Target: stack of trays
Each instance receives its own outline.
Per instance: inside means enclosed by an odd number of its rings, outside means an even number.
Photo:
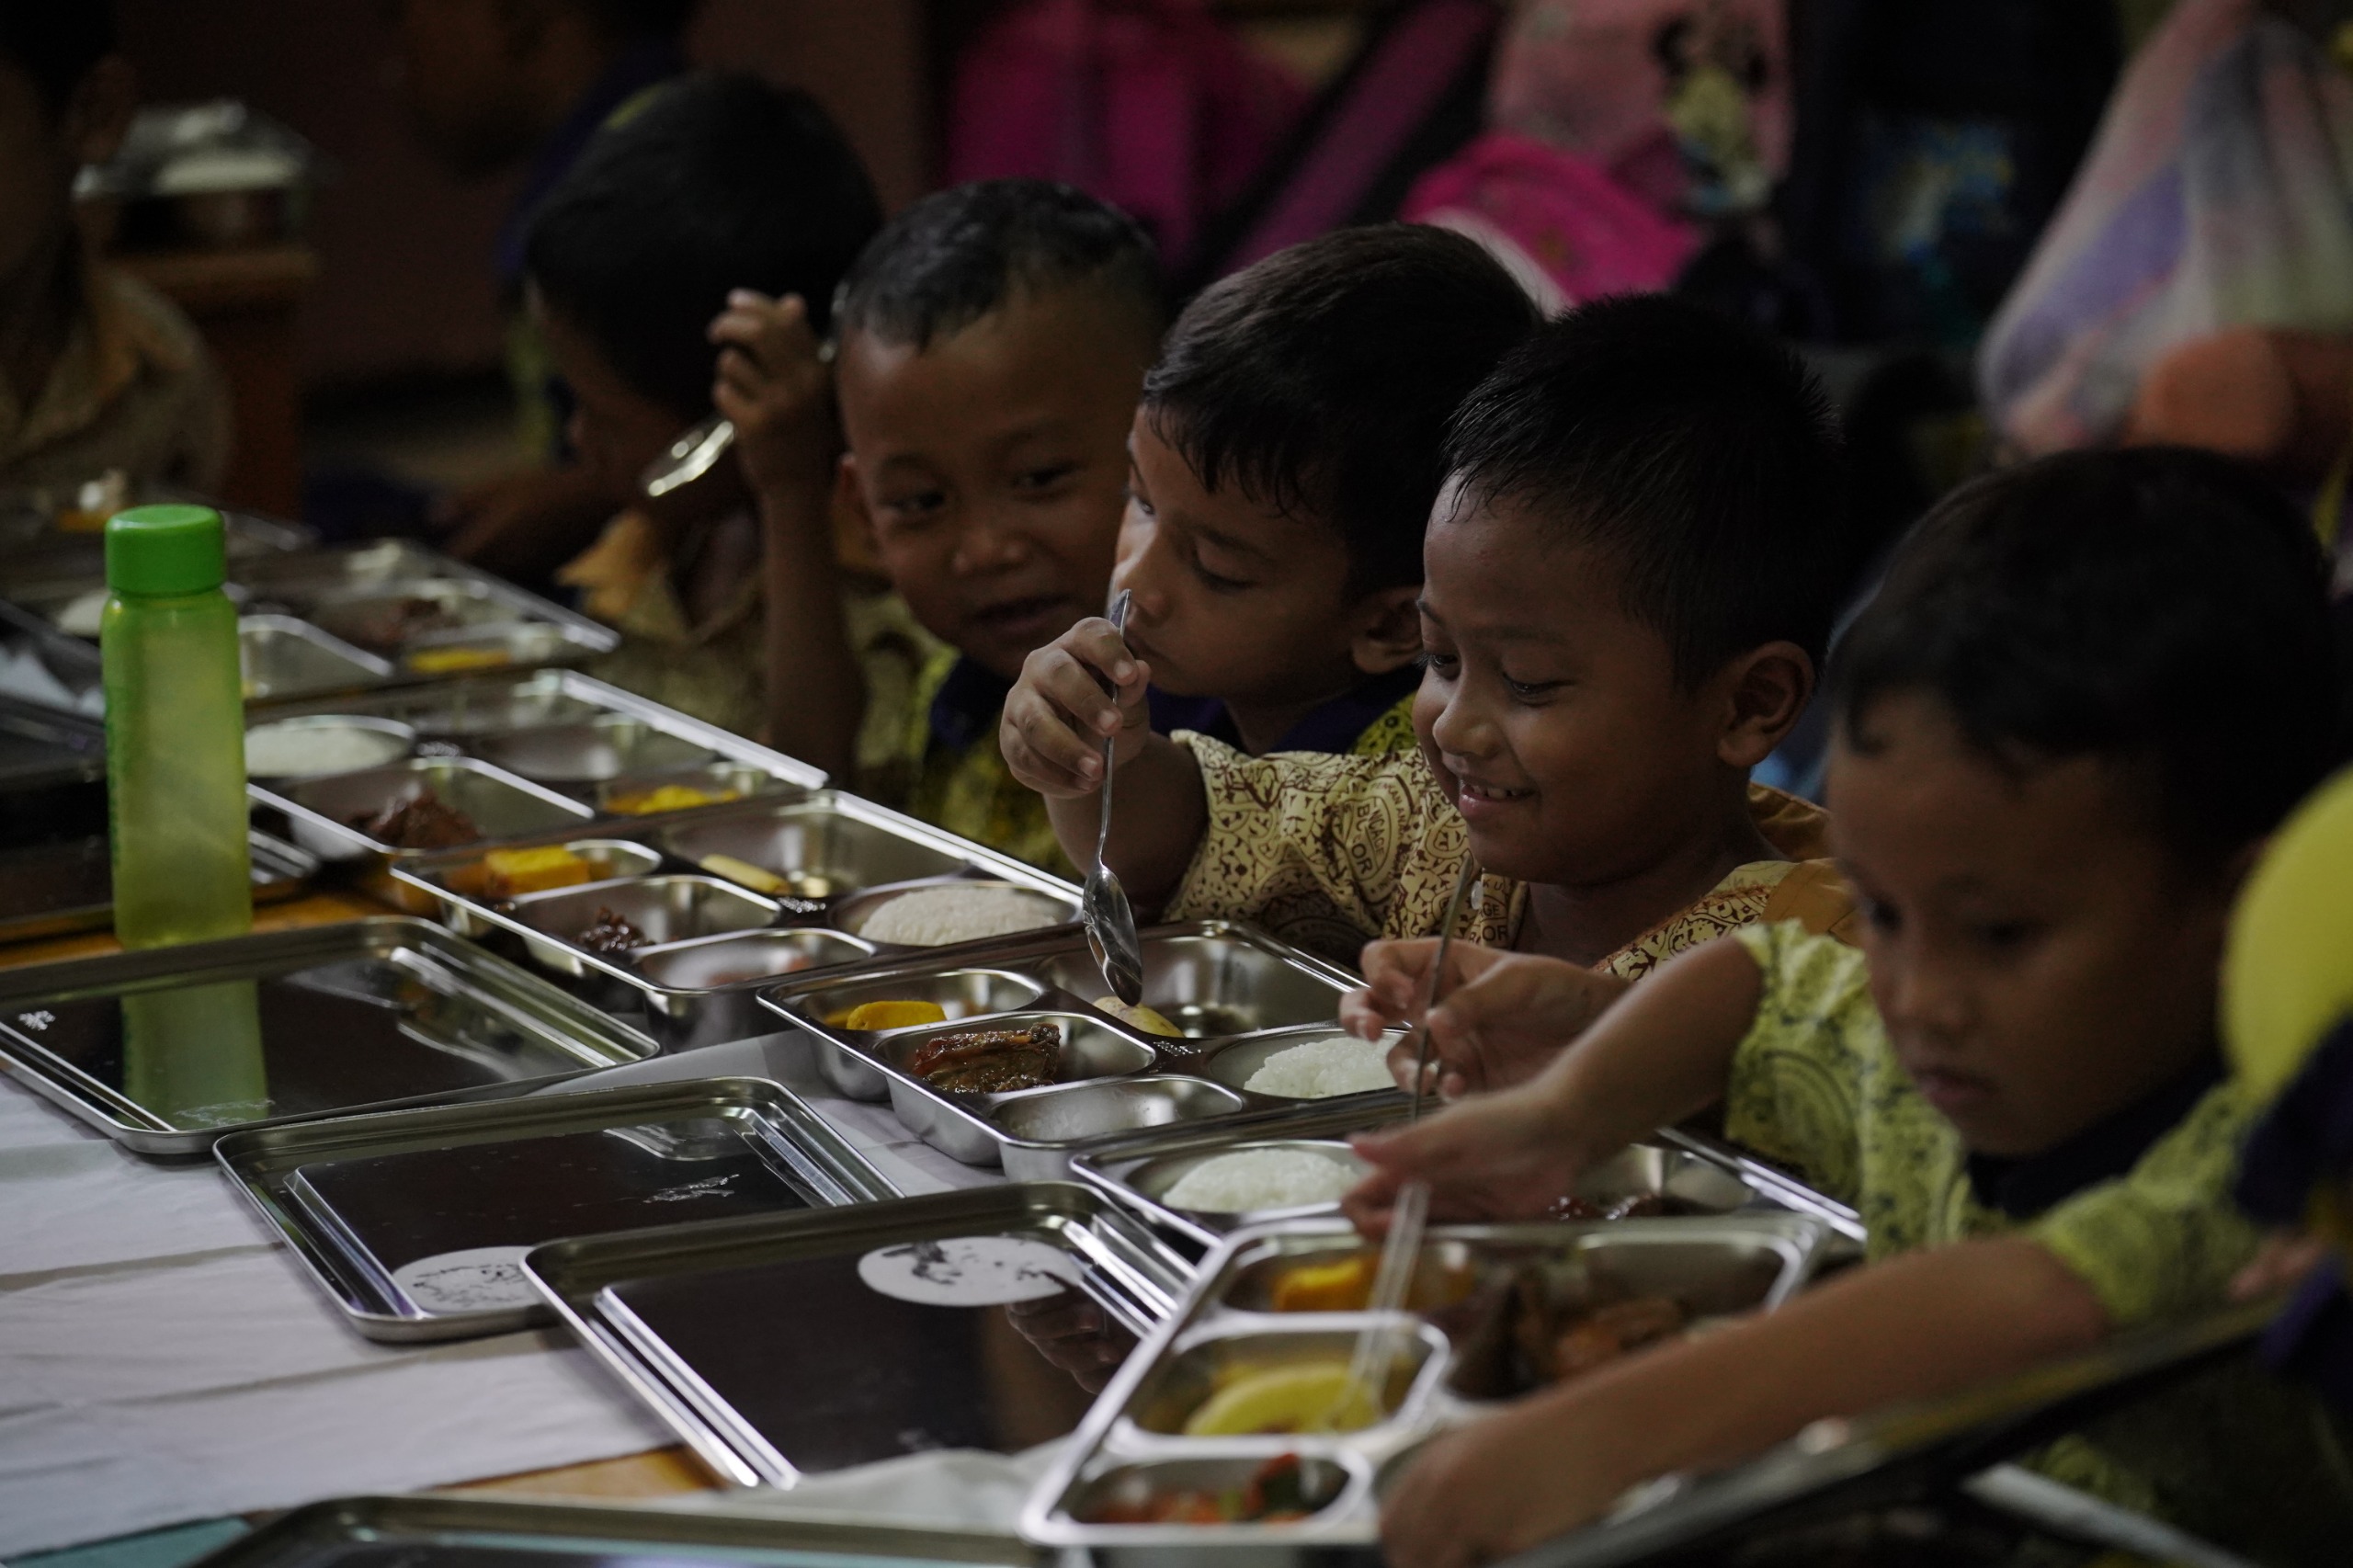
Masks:
[[[233,1133],[214,1146],[218,1161],[360,1334],[383,1341],[434,1340],[506,1331],[543,1315],[517,1266],[530,1247],[557,1239],[729,1217],[793,1211],[895,1198],[896,1190],[788,1088],[761,1079],[717,1079],[613,1088],[328,1119]]]
[[[1337,1202],[1240,1211],[1179,1207],[1168,1196],[1185,1177],[1213,1158],[1254,1151],[1293,1152],[1332,1161],[1351,1182],[1368,1172],[1348,1146],[1348,1134],[1391,1126],[1404,1119],[1409,1108],[1403,1096],[1298,1108],[1205,1129],[1178,1127],[1106,1140],[1075,1152],[1069,1162],[1072,1177],[1104,1191],[1188,1245],[1208,1248],[1243,1226],[1337,1213]],[[1794,1211],[1818,1219],[1847,1245],[1862,1241],[1863,1228],[1855,1211],[1727,1146],[1669,1128],[1586,1171],[1561,1219],[1711,1218],[1745,1212]]]
[[[227,590],[241,608],[240,628],[247,699],[265,702],[477,671],[568,663],[613,649],[619,638],[610,629],[490,575],[405,540],[388,540],[339,550],[251,555],[233,562]],[[67,635],[94,639],[107,593],[98,562],[71,554],[15,562],[1,575],[8,599]]]
[[[135,1152],[160,1156],[200,1155],[227,1132],[354,1112],[503,1096],[656,1054],[656,1043],[542,981],[422,920],[389,917],[0,971],[0,1069]]]
[[[1379,1255],[1339,1221],[1303,1221],[1248,1229],[1228,1237],[1210,1255],[1188,1300],[1128,1360],[1029,1502],[1021,1525],[1024,1537],[1048,1546],[1097,1550],[1369,1545],[1377,1531],[1377,1486],[1384,1471],[1427,1438],[1535,1387],[1560,1369],[1535,1366],[1530,1345],[1567,1358],[1567,1337],[1587,1335],[1598,1310],[1666,1314],[1677,1325],[1781,1305],[1808,1280],[1825,1233],[1817,1221],[1790,1214],[1590,1224],[1506,1224],[1433,1227],[1425,1244],[1378,1406],[1363,1392],[1345,1432],[1310,1431],[1332,1408],[1366,1317],[1362,1306]],[[1269,1506],[1286,1504],[1296,1518],[1236,1521],[1219,1499],[1245,1494],[1256,1483]],[[1186,1503],[1215,1523],[1154,1519]]]
[[[420,852],[413,838],[487,846],[565,834],[589,835],[603,826],[757,796],[798,794],[823,783],[821,772],[730,733],[572,671],[550,670],[412,687],[337,701],[278,707],[249,716],[248,746],[256,798],[294,841],[322,857],[376,868]],[[438,835],[405,835],[384,822],[387,812],[427,797],[464,817],[464,825]],[[374,892],[393,892],[381,878]]]
[[[715,1475],[734,1484],[790,1486],[799,1476],[935,1449],[974,1448],[1015,1453],[1073,1430],[1113,1367],[1173,1305],[1185,1281],[1185,1264],[1133,1219],[1086,1187],[1051,1183],[1014,1185],[812,1213],[727,1220],[554,1243],[529,1254],[523,1270],[579,1340],[695,1449]]]
[[[1334,1020],[1340,997],[1358,983],[1350,973],[1244,926],[1200,921],[1160,926],[1143,932],[1144,1003],[1182,1031],[1181,1038],[1158,1037],[1100,1006],[1104,985],[1081,933],[1074,930],[964,945],[912,960],[903,958],[790,982],[763,995],[763,1004],[806,1030],[816,1042],[820,1069],[837,1090],[855,1098],[889,1099],[901,1120],[926,1141],[968,1165],[1000,1165],[1016,1180],[1051,1179],[1066,1175],[1073,1149],[1111,1134],[1299,1107],[1305,1103],[1251,1091],[1245,1086],[1269,1056],[1286,1048],[1341,1038]],[[1060,1082],[999,1093],[943,1091],[913,1069],[918,1054],[944,1036],[969,1031],[1031,1030],[1049,1027],[1060,1036]],[[881,1001],[928,1003],[948,1015],[944,1023],[877,1030],[851,1029],[847,1019],[861,1005]],[[1346,1097],[1401,1099],[1392,1088]]]
[[[997,888],[1040,926],[1062,926],[1076,912],[1075,892],[1057,878],[853,796],[820,791],[718,806],[677,817],[606,822],[577,836],[541,841],[585,861],[587,882],[501,898],[484,885],[485,861],[477,850],[414,858],[395,867],[392,877],[407,907],[437,907],[451,928],[517,952],[597,1005],[647,1020],[648,1028],[675,1048],[768,1033],[779,1025],[758,1004],[758,991],[782,975],[869,961],[882,954],[930,951],[879,942],[862,930],[889,901],[911,892],[942,887]],[[640,939],[632,946],[584,939],[591,930],[614,934],[617,919]]]

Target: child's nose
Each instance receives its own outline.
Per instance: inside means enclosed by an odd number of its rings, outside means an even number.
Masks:
[[[952,567],[961,575],[980,575],[1005,571],[1026,562],[1030,553],[1030,540],[1019,528],[1007,526],[1007,520],[991,508],[977,509],[960,534]]]
[[[1459,683],[1439,711],[1432,726],[1432,738],[1442,752],[1457,756],[1476,757],[1494,752],[1495,732],[1462,683]]]
[[[1167,610],[1165,552],[1158,548],[1155,531],[1147,527],[1123,527],[1111,576],[1111,591],[1116,594],[1123,590],[1132,593],[1131,617],[1147,621],[1165,620]]]
[[[1967,988],[1949,973],[1944,966],[1916,958],[1899,958],[1890,967],[1890,1024],[1938,1040],[1956,1040],[1965,1032],[1972,1012]]]

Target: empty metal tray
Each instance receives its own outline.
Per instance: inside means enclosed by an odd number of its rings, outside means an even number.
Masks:
[[[898,1192],[790,1089],[762,1079],[725,1078],[623,1087],[335,1119],[230,1134],[214,1147],[223,1167],[362,1335],[390,1342],[449,1338],[509,1330],[544,1313],[517,1266],[529,1247],[563,1237],[892,1199]]]
[[[538,978],[423,920],[387,917],[0,971],[0,1065],[70,1113],[143,1154],[199,1155],[228,1131],[361,1111],[500,1096],[657,1053],[655,1043]]]

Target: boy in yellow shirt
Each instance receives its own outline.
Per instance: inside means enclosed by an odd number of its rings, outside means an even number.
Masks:
[[[1091,855],[1104,739],[1115,737],[1119,784],[1108,859],[1141,912],[1245,919],[1351,963],[1368,938],[1435,933],[1467,859],[1485,873],[1457,933],[1483,944],[1567,958],[1624,982],[1688,944],[1783,908],[1832,926],[1844,913],[1835,880],[1794,865],[1820,855],[1820,812],[1747,781],[1807,705],[1834,610],[1857,571],[1842,503],[1842,461],[1826,402],[1794,356],[1725,318],[1670,297],[1606,300],[1543,326],[1506,357],[1455,416],[1427,538],[1416,608],[1424,666],[1410,715],[1417,750],[1382,757],[1258,756],[1199,733],[1154,734],[1144,693],[1161,678],[1156,640],[1139,649],[1094,619],[1031,657],[1006,712],[1004,747],[1016,774],[1046,796],[1066,848]],[[1135,448],[1143,479],[1155,481],[1142,421]],[[1183,449],[1182,424],[1157,437]]]
[[[1698,949],[1631,994],[1519,1089],[1472,1098],[1414,1129],[1358,1143],[1376,1169],[1348,1207],[1374,1230],[1403,1180],[1431,1182],[1434,1214],[1533,1213],[1625,1142],[1720,1102],[1727,1131],[1855,1205],[1870,1229],[1870,1263],[1770,1314],[1652,1348],[1532,1396],[1430,1447],[1383,1504],[1389,1560],[1403,1568],[1443,1568],[1506,1554],[1596,1517],[1626,1487],[1657,1474],[1735,1461],[1824,1418],[1959,1392],[2137,1326],[2221,1304],[2257,1237],[2229,1195],[2250,1096],[2223,1076],[2217,1041],[2217,966],[2234,892],[2263,839],[2328,765],[2336,687],[2321,564],[2309,527],[2258,480],[2215,457],[2155,450],[2053,458],[1961,491],[1923,524],[1842,647],[1830,780],[1835,839],[1862,914],[1860,951],[1774,925]],[[2240,1389],[2094,1427],[2045,1451],[2040,1466],[2273,1562],[2340,1556],[2348,1499],[2325,1481],[2310,1425],[2277,1409],[2278,1390]],[[1491,960],[1433,1014],[1433,1037],[1452,1051],[1473,1035],[1504,1057],[1551,1054],[1561,1043],[1530,994],[1579,998],[1585,976],[1517,955]]]

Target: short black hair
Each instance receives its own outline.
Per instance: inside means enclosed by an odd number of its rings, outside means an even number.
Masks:
[[[1692,689],[1739,653],[1785,639],[1821,663],[1838,608],[1852,591],[1863,565],[1847,506],[1844,455],[1835,415],[1817,381],[1793,350],[1710,307],[1665,294],[1604,298],[1558,317],[1511,353],[1464,404],[1450,431],[1447,453],[1463,504],[1520,506],[1566,543],[1597,548],[1619,572],[1618,595],[1629,616],[1657,630],[1670,647],[1677,683]]]
[[[1349,551],[1352,592],[1420,583],[1423,535],[1447,473],[1443,448],[1447,425],[1461,400],[1540,319],[1527,293],[1484,249],[1458,233],[1426,225],[1391,223],[1339,231],[1288,248],[1211,286],[1181,313],[1143,387],[1142,404],[1155,432],[1173,446],[1211,494],[1232,483],[1246,495],[1290,515],[1322,518],[1336,528]]]
[[[1116,207],[1065,185],[1042,179],[1009,178],[968,183],[925,197],[900,212],[869,243],[843,282],[835,318],[840,326],[922,350],[935,338],[953,335],[1000,307],[1017,290],[1039,292],[1081,284],[1103,287],[1133,304],[1143,328],[1156,340],[1166,313],[1154,245],[1142,226]]]
[[[624,40],[674,40],[682,34],[700,8],[700,0],[578,0],[585,11],[608,36]]]
[[[104,0],[8,0],[0,6],[0,56],[29,74],[51,119],[62,113],[74,91],[101,60],[119,51],[119,45],[112,6]]]
[[[801,295],[822,332],[836,282],[881,222],[881,208],[867,175],[840,131],[807,94],[742,74],[706,74],[679,78],[601,132],[534,213],[525,244],[525,269],[551,309],[592,340],[631,388],[691,421],[708,410],[717,353],[705,334],[733,289]]]
[[[2263,479],[2224,458],[2188,449],[2149,449],[2052,456],[1972,483],[1932,509],[1903,544],[1881,587],[1842,640],[1832,677],[1836,716],[1851,739],[1876,699],[1910,689],[1931,695],[1949,710],[1972,745],[2008,764],[2093,755],[2147,773],[2160,835],[2185,858],[2226,858],[2270,831],[2326,771],[2336,755],[2336,678],[2323,559],[2312,526]]]

